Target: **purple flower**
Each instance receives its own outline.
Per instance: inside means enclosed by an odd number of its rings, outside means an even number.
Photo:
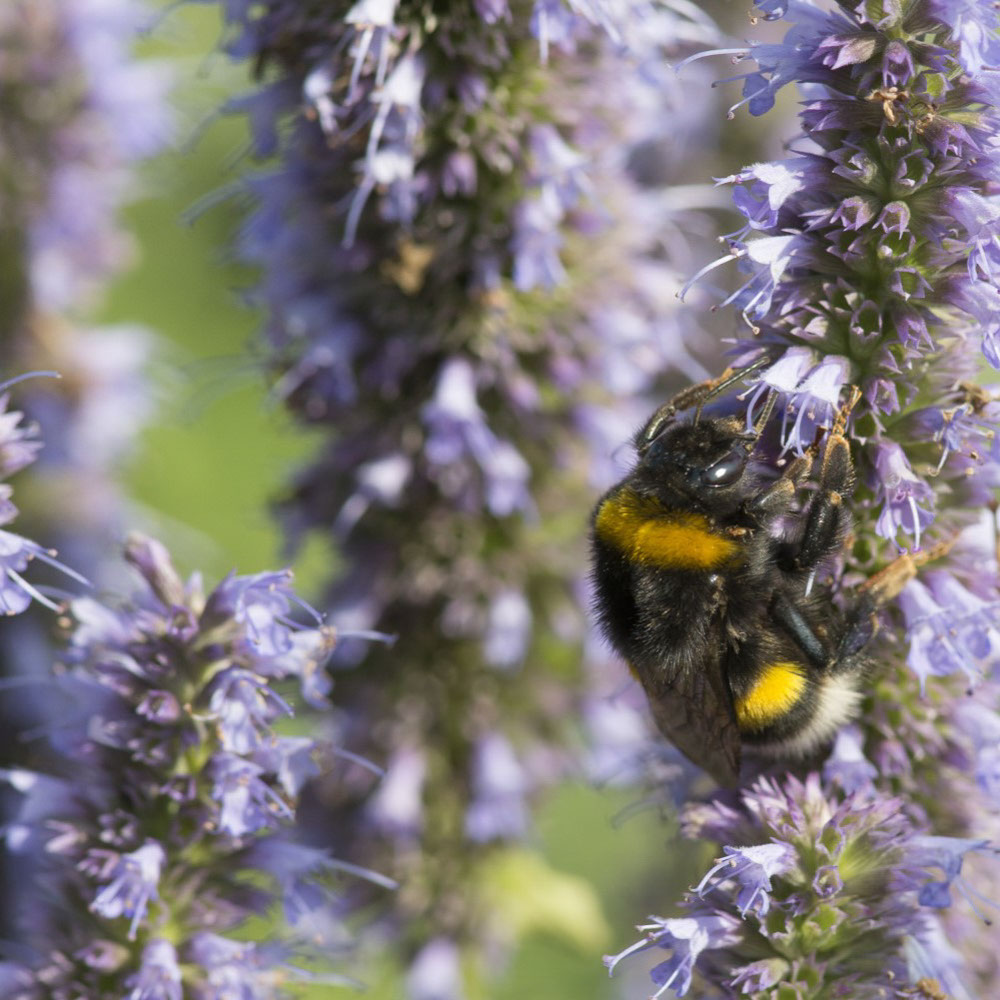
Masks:
[[[440,375],[434,397],[424,408],[423,418],[428,430],[425,453],[431,466],[452,466],[467,454],[477,462],[484,478],[484,491],[488,509],[498,517],[509,516],[513,511],[531,509],[532,502],[526,487],[530,471],[526,462],[509,442],[499,440],[486,424],[484,415],[476,400],[475,376],[471,363],[457,357],[446,364]]]
[[[976,908],[973,897],[978,896],[961,878],[961,869],[964,858],[971,851],[985,851],[988,846],[988,841],[938,836],[922,836],[915,838],[910,848],[909,861],[913,864],[928,868],[938,868],[944,876],[943,880],[927,882],[920,891],[919,900],[922,905],[939,908],[951,905],[951,889],[953,885]]]
[[[671,957],[653,968],[649,974],[658,989],[654,996],[659,997],[672,988],[677,997],[685,996],[690,988],[695,964],[701,953],[708,949],[723,947],[735,943],[739,938],[739,921],[731,917],[713,914],[704,916],[665,919],[651,916],[650,923],[636,927],[644,935],[643,939],[614,956],[605,956],[604,962],[611,974],[621,960],[636,952],[658,947],[672,952]]]
[[[204,1000],[225,1000],[229,997],[244,997],[248,1000],[261,1000],[271,992],[275,984],[276,974],[262,947],[252,942],[239,942],[206,931],[198,934],[190,943],[189,949],[192,960],[204,970],[204,981],[198,996]]]
[[[143,948],[142,962],[138,972],[126,981],[126,986],[130,991],[124,1000],[182,1000],[183,992],[181,971],[174,946],[164,939],[154,939]]]
[[[85,586],[88,582],[79,574],[54,558],[56,554],[54,550],[46,550],[32,540],[8,531],[0,530],[0,613],[10,616],[23,613],[34,600],[53,610],[61,609],[23,576],[30,563],[35,559],[48,564]],[[0,397],[0,477],[5,478],[33,463],[42,445],[36,425],[22,425],[22,413],[8,410],[9,394],[3,393]],[[18,509],[11,500],[12,490],[6,483],[0,483],[0,524],[10,524],[18,515]],[[7,381],[0,386],[0,390],[35,376],[56,374],[51,372],[33,372]]]
[[[1000,717],[992,708],[978,702],[971,701],[959,704],[954,713],[956,723],[960,730],[971,742],[974,755],[974,774],[977,784],[994,803],[1000,801]]]
[[[520,838],[528,828],[528,815],[525,797],[529,784],[527,776],[510,743],[500,733],[490,733],[481,739],[476,747],[473,768],[473,798],[466,814],[465,825],[466,834],[473,842],[483,842],[506,837]]]
[[[407,975],[406,987],[408,1000],[463,1000],[465,993],[462,983],[459,949],[453,941],[445,938],[435,938],[423,946],[414,960]]]
[[[509,589],[501,591],[495,595],[489,609],[489,618],[483,642],[483,654],[487,663],[499,669],[508,670],[519,666],[524,659],[530,642],[533,618],[529,602],[521,592]]]
[[[857,726],[848,726],[838,732],[832,749],[823,767],[824,779],[840,787],[848,794],[857,794],[874,788],[874,781],[878,776],[878,770],[864,755],[860,732]]]
[[[23,425],[23,414],[15,410],[9,410],[10,396],[5,392],[0,397],[0,478],[6,479],[35,461],[39,451],[43,446],[37,425],[31,424]]]
[[[621,696],[612,698],[596,696],[589,701],[584,709],[588,740],[588,752],[586,760],[586,773],[596,783],[632,784],[640,780],[647,767],[647,758],[659,750],[652,737],[648,720],[639,707]]]
[[[567,276],[559,255],[565,240],[559,228],[563,218],[563,211],[554,192],[548,191],[522,201],[517,207],[514,220],[514,234],[511,245],[513,257],[513,279],[515,287],[520,291],[528,291],[537,287],[549,289],[564,283]]]
[[[117,858],[110,873],[112,879],[97,893],[90,907],[102,916],[112,919],[123,915],[131,919],[128,934],[129,940],[134,940],[139,926],[145,917],[148,904],[158,898],[157,888],[166,856],[162,847],[154,841],[147,841],[141,848]]]
[[[427,768],[426,756],[422,750],[411,747],[404,747],[396,751],[386,769],[385,776],[366,806],[366,817],[378,829],[389,832],[402,841],[412,840],[422,829],[424,820],[422,798]]]
[[[335,859],[327,851],[279,838],[266,838],[255,842],[244,857],[249,867],[267,872],[278,884],[282,905],[289,924],[300,931],[307,927],[315,927],[318,919],[325,914],[343,938],[343,928],[337,926],[333,919],[338,902],[335,893],[329,888],[327,875],[347,872],[388,889],[397,888],[397,883],[377,873]]]
[[[777,842],[740,848],[736,847],[726,847],[724,856],[705,876],[694,891],[702,896],[715,878],[716,883],[733,878],[740,886],[737,902],[740,915],[745,917],[747,912],[753,908],[762,919],[767,913],[770,905],[771,879],[774,875],[782,874],[795,864],[795,852],[789,844]]]
[[[900,530],[913,537],[915,548],[919,549],[922,534],[934,519],[934,494],[929,485],[913,472],[901,446],[893,441],[884,439],[877,442],[874,462],[878,500],[882,508],[876,524],[876,530],[880,536],[894,542]],[[920,504],[929,504],[929,508]]]
[[[941,677],[960,671],[973,683],[980,678],[980,673],[975,664],[956,641],[957,632],[954,627],[956,615],[947,608],[938,603],[931,591],[918,579],[907,584],[898,600],[906,621],[909,650],[907,662],[919,679],[921,694],[925,691],[927,679],[932,676]]]
[[[885,87],[898,86],[902,87],[908,84],[915,73],[914,59],[907,45],[897,39],[893,39],[886,45],[883,53],[882,72],[882,82]]]
[[[1000,42],[994,9],[988,0],[931,0],[930,7],[934,15],[942,22],[952,26],[953,37],[958,40],[960,56],[964,70],[973,75],[978,75],[985,69],[995,68],[1000,62]]]
[[[747,426],[752,426],[755,403],[766,393],[777,391],[784,399],[781,439],[783,452],[793,448],[799,456],[813,443],[818,429],[831,427],[841,404],[841,392],[850,375],[850,362],[845,358],[833,356],[824,357],[817,363],[813,352],[806,348],[790,348],[772,365],[763,371],[752,393],[747,410]]]
[[[753,962],[733,970],[734,974],[731,983],[732,987],[739,987],[742,993],[752,993],[766,990],[781,983],[787,977],[788,967],[787,961],[781,958],[772,958]]]
[[[293,813],[287,804],[265,779],[266,772],[264,767],[231,754],[220,753],[215,756],[211,770],[213,782],[212,796],[219,802],[219,828],[235,838],[273,828],[288,821]]]
[[[218,676],[209,703],[210,711],[217,721],[223,749],[239,754],[247,754],[268,744],[270,737],[270,724],[278,714],[293,714],[289,705],[269,687],[265,679],[239,668],[230,668]]]

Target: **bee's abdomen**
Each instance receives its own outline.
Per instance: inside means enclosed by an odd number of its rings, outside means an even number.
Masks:
[[[741,731],[748,733],[762,732],[787,721],[801,711],[810,683],[805,668],[794,662],[776,662],[763,666],[741,693],[734,692],[734,705],[737,721]]]
[[[839,664],[836,671],[822,672],[811,666],[790,661],[775,661],[758,668],[749,679],[733,684],[734,708],[742,740],[767,752],[800,755],[810,752],[832,736],[842,725],[856,716],[861,698],[859,688],[863,675],[862,665],[849,661]]]
[[[641,566],[683,571],[714,570],[741,561],[743,553],[738,541],[712,530],[708,519],[699,513],[669,510],[651,499],[640,497],[630,489],[623,489],[606,498],[597,510],[593,529],[599,539],[622,554],[626,559]]]

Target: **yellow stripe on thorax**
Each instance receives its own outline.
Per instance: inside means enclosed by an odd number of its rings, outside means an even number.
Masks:
[[[767,666],[747,693],[735,700],[735,709],[738,723],[741,728],[751,730],[760,729],[778,719],[792,709],[801,697],[807,683],[801,668],[794,663],[778,662]]]
[[[631,490],[625,489],[607,499],[600,507],[595,522],[595,531],[603,541],[625,553],[632,561],[663,568],[689,570],[714,569],[739,556],[739,544],[733,540],[710,530],[708,519],[701,514],[668,510],[653,500],[640,497]]]

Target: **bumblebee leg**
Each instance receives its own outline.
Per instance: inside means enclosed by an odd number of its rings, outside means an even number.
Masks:
[[[846,626],[838,648],[837,660],[840,662],[859,653],[873,638],[877,630],[877,622],[876,613],[878,605],[870,593],[865,592],[860,594],[857,601],[848,611],[846,617]]]
[[[910,580],[915,578],[920,567],[947,554],[954,545],[956,539],[952,538],[934,545],[927,549],[912,553],[903,553],[859,587],[859,592],[870,595],[875,608],[882,606],[896,597]]]
[[[872,639],[877,629],[877,610],[896,597],[907,583],[915,578],[920,567],[947,554],[955,543],[953,538],[918,553],[904,553],[869,579],[858,588],[856,602],[847,614],[847,625],[838,650],[838,659],[856,654]]]
[[[832,660],[832,652],[812,628],[793,602],[783,592],[777,591],[773,600],[770,611],[774,621],[782,627],[798,645],[812,664],[821,669],[826,668]]]
[[[811,449],[806,454],[797,458],[787,466],[780,477],[751,499],[746,506],[747,512],[758,519],[762,524],[768,522],[790,510],[794,501],[797,489],[809,474],[815,456]]]
[[[855,480],[849,444],[844,434],[847,417],[860,397],[860,391],[854,388],[850,398],[841,410],[827,437],[823,452],[818,492],[809,509],[803,534],[792,560],[795,569],[813,569],[825,558],[837,550],[850,523],[850,516],[844,502],[853,492]]]

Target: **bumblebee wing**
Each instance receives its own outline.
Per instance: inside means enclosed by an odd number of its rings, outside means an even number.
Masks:
[[[741,756],[741,742],[730,693],[718,662],[712,662],[699,669],[687,668],[681,671],[666,690],[659,694],[648,692],[651,711],[659,728],[686,756],[726,787],[736,785],[739,777]]]

